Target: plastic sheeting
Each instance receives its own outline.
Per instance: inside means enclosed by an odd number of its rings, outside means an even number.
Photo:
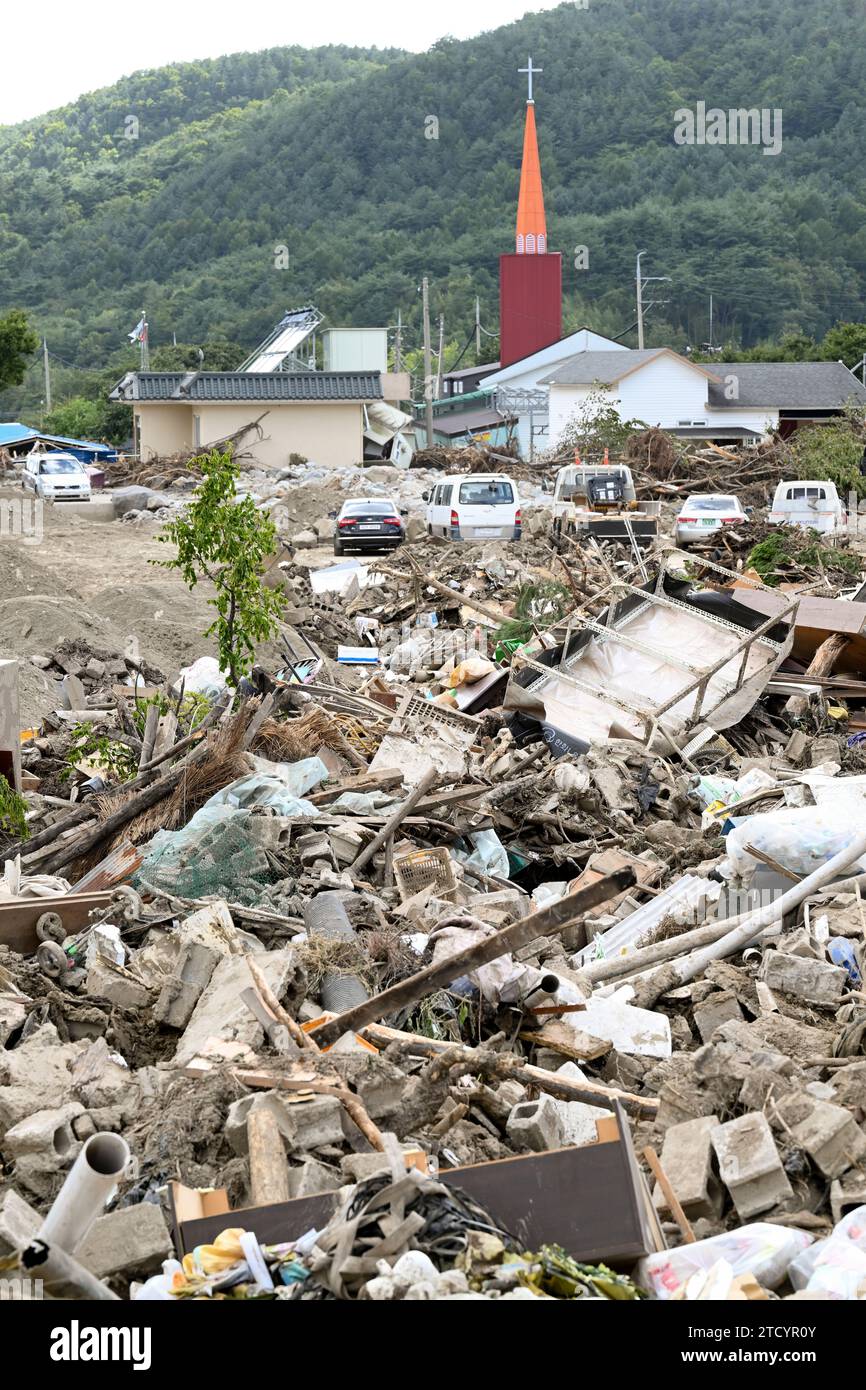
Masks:
[[[759,861],[750,854],[746,846],[751,845],[799,877],[806,877],[848,846],[862,830],[866,809],[865,801],[842,796],[836,803],[790,808],[757,814],[741,819],[727,836],[726,847],[732,876],[741,879],[749,877]],[[855,863],[862,870],[866,869],[866,855]],[[853,865],[848,872],[856,872]]]
[[[229,784],[211,797],[201,810],[219,806],[229,806],[238,809],[271,808],[285,816],[310,816],[316,814],[316,807],[301,797],[328,777],[327,768],[320,758],[314,757],[294,763],[274,763],[262,758],[253,758],[254,772]]]

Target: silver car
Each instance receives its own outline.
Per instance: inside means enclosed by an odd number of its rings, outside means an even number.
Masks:
[[[730,525],[747,523],[748,515],[737,497],[732,495],[696,494],[687,498],[682,507],[675,524],[675,538],[678,546],[713,539],[717,532]]]

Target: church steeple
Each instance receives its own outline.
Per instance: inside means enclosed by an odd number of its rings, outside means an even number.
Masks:
[[[516,251],[500,256],[500,362],[503,368],[560,340],[562,327],[562,256],[548,249],[546,223],[538,149],[532,84],[534,76],[543,70],[533,66],[531,57],[526,67],[518,69],[528,77],[524,140],[516,232]]]
[[[516,254],[545,254],[547,250],[547,234],[539,153],[538,148],[532,88],[533,75],[542,72],[542,68],[534,68],[530,56],[527,67],[517,70],[528,75],[528,86],[522,163],[516,226]]]

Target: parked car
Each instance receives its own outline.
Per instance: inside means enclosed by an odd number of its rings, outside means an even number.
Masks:
[[[33,490],[37,497],[55,501],[64,500],[91,501],[91,485],[90,478],[83,464],[72,454],[58,452],[45,454],[30,454],[25,460],[21,486]]]
[[[675,538],[678,546],[707,539],[727,525],[742,524],[748,520],[748,516],[738,497],[730,495],[696,494],[688,497],[683,504],[675,524]]]
[[[491,474],[446,476],[433,490],[422,495],[427,504],[426,518],[428,534],[454,540],[521,539],[521,514],[520,501],[515,482],[505,475]]]
[[[339,556],[351,549],[360,550],[390,550],[400,545],[405,538],[405,529],[402,517],[406,515],[391,498],[362,499],[352,498],[344,503],[337,517],[334,541],[334,555]]]
[[[847,515],[834,483],[822,480],[789,480],[779,482],[768,517],[769,524],[785,524],[814,529],[825,534],[843,531],[847,523]]]

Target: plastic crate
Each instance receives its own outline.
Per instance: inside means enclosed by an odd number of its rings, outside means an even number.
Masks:
[[[481,725],[478,719],[442,705],[437,705],[412,692],[400,706],[395,719],[401,724],[434,726],[455,738],[462,747],[467,748],[479,738]]]
[[[456,890],[457,882],[452,858],[446,847],[435,847],[410,852],[394,858],[393,863],[394,876],[403,902],[429,886],[434,886],[436,897],[451,898]]]

